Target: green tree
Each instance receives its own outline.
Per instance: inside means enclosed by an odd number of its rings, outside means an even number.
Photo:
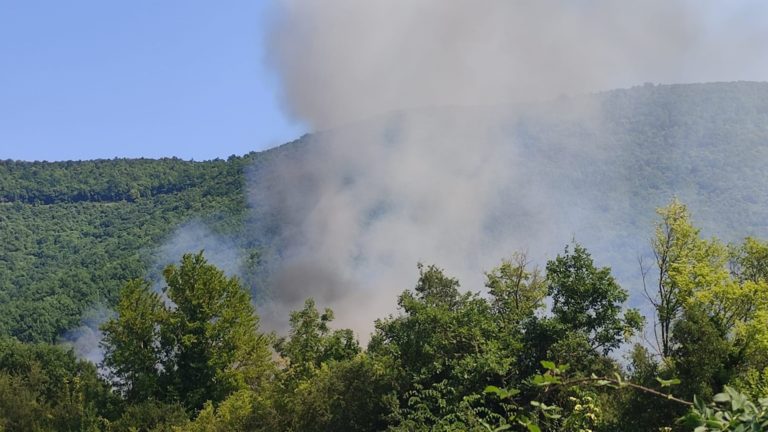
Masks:
[[[194,254],[184,254],[180,266],[170,265],[163,271],[167,286],[164,291],[173,305],[166,314],[167,318],[161,321],[161,345],[169,356],[162,368],[169,373],[172,388],[188,408],[199,409],[208,399],[217,402],[222,400],[232,392],[245,387],[257,388],[266,377],[270,369],[270,339],[258,332],[258,318],[251,303],[249,294],[241,287],[238,278],[228,277],[222,271],[207,263],[202,253]]]
[[[706,400],[712,397],[714,393],[730,382],[736,372],[735,368],[741,361],[734,356],[733,346],[707,313],[700,308],[694,307],[689,307],[684,310],[683,315],[674,325],[672,334],[673,350],[671,354],[673,361],[673,375],[681,380],[680,392],[683,397],[690,399],[695,395]]]
[[[512,368],[516,353],[508,350],[514,344],[506,342],[506,338],[517,338],[515,334],[504,334],[501,330],[501,321],[493,314],[491,304],[476,293],[459,293],[459,281],[447,276],[437,266],[419,266],[420,277],[413,291],[407,290],[400,295],[398,302],[401,315],[376,322],[376,330],[369,345],[369,353],[376,358],[390,358],[395,373],[400,377],[398,388],[399,408],[395,410],[397,423],[406,429],[412,420],[427,426],[436,426],[436,418],[457,413],[464,395],[480,394],[485,386],[494,383],[504,383]],[[427,407],[431,414],[425,417],[423,409],[411,405],[418,399],[433,401],[438,393],[439,414]]]
[[[348,360],[360,353],[360,347],[351,329],[331,330],[329,324],[334,318],[333,311],[326,308],[322,314],[317,310],[314,299],[306,299],[303,310],[292,312],[290,316],[290,335],[288,339],[280,339],[276,345],[277,352],[290,362],[289,368],[294,376],[300,378],[307,378],[325,362]]]
[[[591,348],[606,354],[615,349],[630,336],[642,328],[642,317],[637,310],[630,309],[622,313],[623,304],[628,298],[627,291],[621,288],[612,276],[608,267],[596,268],[588,251],[578,244],[574,244],[572,253],[567,245],[564,254],[547,263],[546,269],[547,273],[548,293],[552,299],[552,318],[569,333],[584,335]]]
[[[280,423],[270,430],[298,431],[305,432],[340,431],[361,432],[387,429],[387,419],[396,396],[396,369],[388,358],[374,358],[365,354],[360,354],[351,359],[324,363],[307,379],[301,381],[298,386],[283,389],[280,406]]]
[[[155,393],[160,400],[168,402],[178,400],[189,410],[199,410],[206,401],[221,402],[232,392],[246,388],[258,388],[269,375],[271,368],[269,338],[258,332],[258,320],[247,292],[242,289],[237,278],[225,276],[223,272],[207,262],[201,253],[183,255],[180,266],[170,265],[164,271],[167,287],[163,290],[168,299],[168,304],[162,304],[158,295],[149,291],[148,285],[140,282],[128,283],[118,309],[118,316],[104,324],[105,363],[115,376],[116,384],[127,389],[127,393],[135,397],[153,395],[153,386],[157,386]]]
[[[159,341],[160,326],[165,317],[166,310],[159,295],[151,290],[147,281],[135,280],[127,283],[121,291],[120,299],[115,308],[117,316],[102,325],[103,337],[101,344],[105,353],[103,365],[111,374],[115,385],[129,402],[137,402],[162,396],[158,393],[160,369],[163,358]]]
[[[700,238],[700,230],[693,226],[687,207],[675,198],[670,204],[656,211],[662,217],[656,227],[655,235],[652,241],[652,246],[658,271],[656,291],[654,296],[646,290],[646,294],[656,310],[659,331],[658,342],[662,356],[667,358],[674,348],[672,344],[672,327],[695,292],[708,287],[725,283],[728,277],[725,267],[728,258],[726,249],[716,240],[707,241]]]
[[[110,416],[113,400],[106,384],[98,377],[95,365],[77,359],[73,353],[60,347],[43,344],[24,344],[12,339],[0,338],[0,430],[15,431],[48,431],[52,430],[97,431],[104,422],[103,416]]]
[[[522,253],[515,253],[510,260],[503,260],[501,265],[486,274],[487,279],[486,286],[491,297],[491,303],[493,311],[503,322],[507,330],[520,333],[522,323],[533,316],[536,311],[543,307],[545,298],[547,294],[547,287],[545,279],[536,267],[529,269],[529,262],[527,256]]]
[[[271,413],[268,409],[268,404],[258,392],[243,389],[233,393],[215,407],[209,400],[193,421],[173,428],[174,432],[249,432],[274,430],[269,421],[265,421]]]

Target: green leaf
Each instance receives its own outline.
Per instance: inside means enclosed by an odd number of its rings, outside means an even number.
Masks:
[[[713,397],[713,401],[715,402],[722,403],[727,402],[731,400],[731,396],[727,393],[718,393]]]
[[[499,387],[494,386],[490,385],[491,386],[487,386],[484,390],[484,393],[489,394],[491,393],[498,394],[502,391]]]
[[[660,384],[663,387],[670,387],[674,385],[678,385],[682,382],[679,379],[675,378],[667,380],[662,379],[657,377],[656,379]]]

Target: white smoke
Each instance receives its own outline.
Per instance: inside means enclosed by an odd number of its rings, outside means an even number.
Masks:
[[[71,348],[76,356],[81,359],[89,361],[97,365],[101,363],[104,357],[104,353],[101,343],[103,335],[99,327],[114,316],[114,312],[110,309],[102,305],[96,305],[83,314],[80,326],[68,331],[59,338],[59,343],[65,347]]]
[[[763,79],[768,65],[765,48],[768,27],[763,25],[768,7],[759,1],[720,2],[713,0],[654,0],[646,1],[580,0],[386,0],[362,1],[351,0],[283,0],[271,34],[271,60],[283,79],[286,108],[319,130],[394,110],[418,107],[485,105],[551,97],[630,86],[645,82],[679,82]]]
[[[183,255],[189,253],[196,254],[202,251],[204,256],[209,263],[217,267],[230,277],[235,276],[242,278],[242,261],[241,250],[235,240],[226,236],[218,234],[202,222],[194,220],[178,226],[157,251],[157,257],[155,265],[159,278],[162,269],[171,264],[177,264]]]
[[[286,109],[300,120],[320,131],[299,154],[288,155],[261,171],[251,183],[252,202],[271,207],[281,222],[278,244],[282,259],[273,281],[274,302],[264,313],[281,316],[309,295],[336,309],[339,324],[355,328],[364,339],[374,319],[394,310],[396,294],[416,283],[416,262],[436,263],[458,276],[470,290],[480,288],[482,273],[515,250],[529,250],[536,261],[556,253],[575,235],[600,233],[590,203],[580,203],[568,181],[569,160],[590,157],[598,165],[603,150],[601,109],[582,100],[569,105],[567,97],[558,116],[577,133],[595,136],[594,146],[571,147],[569,142],[556,143],[554,154],[541,156],[560,171],[541,172],[526,147],[506,132],[513,127],[520,103],[653,81],[670,82],[764,78],[768,56],[760,55],[767,32],[758,22],[745,26],[740,17],[757,2],[733,2],[725,12],[719,1],[657,0],[642,2],[539,0],[380,0],[282,0],[270,36],[270,60],[282,79]]]

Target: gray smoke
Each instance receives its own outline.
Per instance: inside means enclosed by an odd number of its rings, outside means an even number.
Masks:
[[[207,261],[222,270],[229,276],[237,276],[242,278],[242,262],[241,249],[235,240],[216,233],[201,221],[190,221],[178,227],[174,231],[158,250],[156,262],[157,277],[161,277],[162,269],[171,264],[177,264],[183,255],[189,253],[195,254],[202,251]]]
[[[148,276],[153,281],[153,289],[161,295],[164,284],[162,277],[162,269],[171,264],[177,264],[185,253],[198,253],[202,250],[205,257],[209,262],[225,272],[229,276],[237,276],[242,278],[242,268],[243,258],[241,254],[241,250],[233,239],[217,234],[202,222],[198,221],[191,221],[177,227],[174,231],[164,242],[156,252],[154,267]],[[100,344],[103,336],[100,326],[116,315],[114,311],[102,305],[95,305],[92,309],[84,313],[80,326],[68,331],[60,338],[59,343],[65,346],[70,347],[78,358],[89,361],[98,365],[103,359],[104,353]],[[167,298],[163,295],[164,301],[171,302]]]
[[[301,151],[277,160],[252,180],[251,197],[254,204],[269,206],[282,223],[276,241],[281,256],[272,287],[274,302],[265,313],[279,316],[309,295],[336,309],[339,325],[351,326],[365,339],[373,320],[394,310],[396,294],[416,283],[416,262],[439,263],[473,290],[482,288],[482,273],[516,250],[528,250],[536,262],[555,254],[575,235],[586,244],[604,242],[594,208],[582,203],[561,185],[567,182],[570,159],[593,159],[599,165],[604,145],[601,107],[579,100],[571,104],[566,96],[558,117],[583,138],[573,142],[594,142],[588,146],[559,142],[547,161],[553,172],[541,172],[524,144],[510,134],[521,103],[649,82],[682,82],[765,78],[768,56],[760,55],[768,29],[749,18],[766,10],[756,2],[732,2],[728,8],[716,1],[656,0],[642,2],[539,0],[403,0],[373,1],[341,0],[284,0],[279,3],[277,18],[270,34],[270,60],[282,79],[286,110],[319,131]]]
[[[682,82],[761,79],[768,63],[764,46],[768,30],[763,24],[768,7],[758,1],[723,2],[712,0],[655,0],[645,1],[581,0],[389,0],[360,1],[352,0],[283,0],[271,36],[271,60],[283,80],[286,106],[296,116],[319,130],[393,110],[419,107],[457,105],[485,105],[555,97],[563,93],[573,94],[629,86],[644,82]]]
[[[100,326],[114,316],[114,312],[108,308],[102,305],[95,305],[90,310],[85,312],[82,317],[80,326],[67,332],[59,338],[59,343],[67,348],[71,348],[76,356],[81,359],[89,361],[95,364],[100,364],[104,357],[104,351],[100,344],[103,336]]]
[[[243,280],[243,261],[242,250],[234,239],[218,234],[201,221],[193,220],[178,226],[174,231],[157,250],[154,268],[150,273],[150,277],[152,281],[152,289],[160,294],[166,305],[176,307],[163,290],[165,286],[165,281],[162,274],[165,267],[172,264],[178,264],[184,254],[196,254],[202,252],[207,261],[221,270],[229,277],[235,276]]]

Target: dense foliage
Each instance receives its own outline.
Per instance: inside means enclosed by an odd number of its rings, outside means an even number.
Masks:
[[[768,389],[768,243],[752,237],[729,244],[701,233],[718,232],[731,243],[743,235],[766,234],[768,216],[764,144],[768,139],[768,84],[736,83],[702,86],[651,86],[590,96],[604,106],[604,134],[592,134],[569,122],[533,115],[516,122],[510,133],[527,140],[526,163],[538,171],[530,181],[563,183],[562,208],[623,222],[592,227],[609,244],[598,254],[575,242],[539,269],[522,254],[515,254],[487,273],[485,286],[467,287],[435,265],[419,265],[419,279],[397,297],[398,314],[377,319],[368,346],[361,346],[351,329],[333,329],[333,310],[320,310],[312,298],[290,316],[290,331],[284,335],[261,334],[253,305],[258,272],[244,273],[244,280],[229,277],[199,254],[173,256],[181,262],[159,269],[158,248],[180,224],[198,220],[227,237],[256,268],[275,223],[264,204],[246,199],[245,179],[281,152],[299,151],[299,143],[273,151],[206,162],[188,162],[175,159],[68,162],[0,162],[0,431],[82,430],[87,431],[405,431],[440,430],[604,431],[765,430]],[[626,305],[631,298],[601,257],[649,235],[653,259],[642,263],[646,299],[638,305],[648,316]],[[51,345],[98,304],[114,309],[116,315],[103,325],[105,359],[99,366],[80,359],[62,346]],[[706,222],[701,229],[692,223],[688,208],[676,199],[658,211],[655,231],[647,208],[676,192]],[[569,154],[574,141],[594,139],[601,152],[600,168],[585,155]],[[257,218],[263,231],[245,228]]]
[[[525,187],[546,195],[566,217],[582,225],[567,227],[588,245],[597,258],[626,257],[611,263],[618,280],[635,279],[638,244],[645,241],[654,210],[676,194],[695,211],[704,231],[734,242],[744,235],[768,236],[768,177],[766,173],[768,130],[768,84],[743,82],[693,85],[645,86],[534,105],[513,114],[503,127],[517,150],[519,176],[526,179]],[[257,173],[277,156],[301,152],[310,140],[305,139],[265,152],[204,162],[138,159],[55,162],[0,161],[0,333],[26,341],[52,341],[77,325],[94,305],[114,306],[122,282],[154,272],[159,280],[158,249],[181,224],[199,220],[216,233],[225,234],[257,264],[271,233],[280,231],[280,218],[272,218],[270,203],[246,199],[246,179],[255,184],[252,191],[258,191]],[[518,226],[536,223],[537,214],[512,213]],[[597,123],[574,113],[594,113],[593,106],[601,107]],[[515,193],[501,200],[515,204]],[[320,134],[333,141],[333,131]],[[244,281],[251,288],[259,278]],[[186,249],[162,263],[177,259]],[[266,294],[254,289],[256,297]]]
[[[148,160],[107,160],[57,163],[0,161],[0,302],[3,306],[0,316],[0,333],[25,341],[53,342],[64,332],[77,326],[83,314],[95,306],[113,306],[123,281],[144,276],[154,269],[157,261],[157,246],[166,240],[179,225],[192,221],[200,221],[217,233],[239,240],[233,246],[253,251],[257,244],[245,229],[243,221],[247,216],[244,188],[246,170],[268,161],[274,151],[205,162],[189,162],[176,159]]]
[[[320,311],[312,298],[290,316],[290,332],[283,338],[261,333],[249,294],[237,278],[228,276],[206,261],[202,253],[184,255],[179,264],[165,267],[163,288],[159,293],[141,279],[128,281],[121,290],[115,316],[104,324],[102,373],[63,348],[8,339],[0,340],[0,425],[4,430],[173,431],[429,431],[587,431],[762,430],[767,424],[768,352],[765,348],[768,310],[768,243],[748,237],[742,245],[726,247],[716,239],[703,240],[683,204],[675,200],[661,210],[653,246],[657,254],[658,292],[647,294],[656,311],[644,333],[657,336],[646,343],[636,343],[625,363],[618,360],[617,349],[642,335],[643,320],[638,311],[624,307],[628,293],[613,279],[609,268],[596,266],[589,252],[578,243],[570,244],[541,271],[529,264],[524,254],[516,254],[488,273],[485,291],[462,290],[458,281],[436,266],[419,266],[420,275],[413,289],[407,289],[398,297],[399,313],[378,320],[366,350],[360,347],[351,329],[332,329],[333,311]],[[665,325],[671,330],[668,339],[656,330]],[[667,302],[677,305],[671,315]]]

